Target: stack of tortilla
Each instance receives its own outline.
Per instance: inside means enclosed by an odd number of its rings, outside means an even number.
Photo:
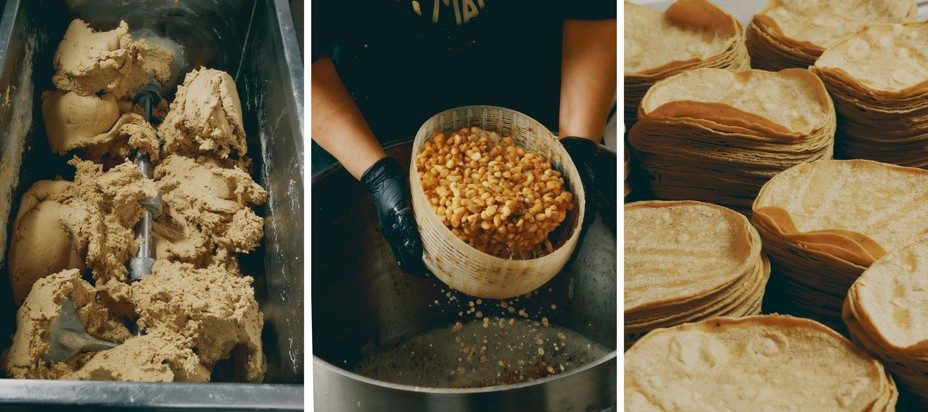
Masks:
[[[891,165],[868,160],[824,160],[794,167],[776,176],[762,188],[754,205],[751,220],[763,239],[764,249],[773,263],[774,273],[769,293],[782,294],[778,300],[790,303],[789,307],[775,308],[818,320],[836,329],[844,330],[841,309],[849,288],[862,272],[888,251],[896,250],[928,230],[928,170]]]
[[[743,29],[735,19],[706,0],[678,0],[662,13],[647,7],[625,2],[624,23],[625,27],[624,78],[626,128],[634,122],[640,100],[651,86],[659,80],[690,69],[708,67],[742,70],[750,68],[750,61],[744,41]]]
[[[652,331],[625,353],[625,411],[681,411],[685,410],[724,411],[894,411],[898,395],[894,382],[886,373],[882,365],[835,332],[812,320],[777,315],[734,318],[719,318]]]
[[[917,12],[916,0],[770,0],[762,11],[755,15],[747,29],[746,42],[753,68],[776,70],[794,67],[805,68],[813,64],[822,53],[865,26],[874,23],[899,23],[915,20]]]
[[[912,410],[928,410],[928,236],[923,236],[911,244],[885,255],[864,272],[849,290],[843,309],[843,317],[852,338],[856,343],[882,361],[900,383],[901,402],[910,401]]]
[[[824,82],[834,101],[838,115],[838,131],[836,139],[836,153],[845,158],[863,158],[912,167],[928,167],[928,22],[913,23],[880,24],[868,26],[830,48],[818,59],[812,69]]]
[[[636,159],[646,174],[647,186],[655,197],[661,199],[691,199],[724,205],[744,212],[748,211],[760,187],[774,175],[797,164],[831,158],[833,151],[835,124],[834,107],[821,80],[806,69],[788,69],[777,73],[758,70],[739,72],[717,69],[696,69],[673,76],[654,84],[642,101],[637,122],[629,133],[628,139],[635,152]]]
[[[644,201],[625,205],[624,303],[625,323],[625,343],[628,348],[637,338],[653,329],[667,327],[717,316],[745,316],[759,313],[766,283],[770,273],[770,263],[761,251],[761,237],[742,214],[720,206],[692,201]]]

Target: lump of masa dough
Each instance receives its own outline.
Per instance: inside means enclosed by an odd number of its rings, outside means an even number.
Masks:
[[[206,154],[223,159],[227,158],[234,149],[240,157],[247,152],[240,101],[234,81],[228,73],[218,70],[202,68],[187,74],[183,84],[178,87],[175,99],[171,104],[169,111],[159,129],[160,134],[164,140],[164,154],[180,154],[192,157]]]
[[[48,364],[41,357],[47,351],[49,344],[49,331],[52,320],[58,316],[62,304],[68,296],[72,299],[80,317],[90,335],[105,340],[119,342],[129,338],[130,334],[124,325],[113,317],[105,306],[97,302],[93,286],[80,278],[80,272],[74,268],[50,275],[38,280],[17,312],[17,327],[12,344],[6,356],[4,368],[11,378],[56,379],[81,367],[94,354],[90,353],[77,354],[64,362]]]
[[[266,368],[261,339],[263,317],[254,296],[253,279],[221,266],[212,266],[202,269],[196,269],[189,264],[159,260],[154,266],[152,274],[132,286],[132,298],[139,315],[137,322],[140,328],[148,333],[166,330],[191,339],[190,345],[200,362],[207,370],[211,370],[219,360],[234,357],[235,369],[237,381],[258,382],[263,380]]]

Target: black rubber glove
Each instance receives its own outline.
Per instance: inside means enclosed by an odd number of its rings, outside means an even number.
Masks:
[[[579,137],[569,136],[561,139],[560,141],[570,156],[578,170],[585,193],[586,203],[585,213],[581,228],[580,240],[578,242],[577,251],[585,235],[588,228],[595,218],[599,201],[596,182],[597,158],[597,144],[589,139]]]
[[[410,192],[407,180],[407,175],[403,173],[397,160],[391,156],[380,160],[368,168],[362,176],[361,182],[373,198],[378,217],[380,230],[390,245],[398,265],[407,273],[420,277],[428,276],[422,260],[423,250],[420,237],[414,217],[410,199]]]

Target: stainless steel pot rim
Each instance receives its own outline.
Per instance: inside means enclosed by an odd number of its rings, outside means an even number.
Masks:
[[[616,359],[618,353],[614,350],[598,359],[572,370],[536,380],[512,384],[491,386],[475,388],[439,388],[414,386],[391,383],[370,378],[351,372],[330,363],[314,355],[313,357],[314,367],[322,366],[345,377],[363,382],[368,384],[401,391],[435,394],[460,395],[498,392],[526,388],[545,384],[593,369]]]
[[[391,383],[370,378],[351,372],[313,355],[313,366],[327,369],[347,378],[383,388],[403,391],[433,394],[460,395],[498,392],[532,387],[561,379],[593,369],[615,360],[617,356],[617,351],[613,350],[600,358],[575,369],[537,380],[513,384],[461,389],[453,388],[442,388],[414,386]],[[313,185],[343,168],[340,163],[336,163],[312,175],[312,181]],[[413,139],[393,143],[383,148],[388,152],[395,147],[409,144]],[[604,145],[599,145],[599,149],[606,154],[616,156],[616,151]]]

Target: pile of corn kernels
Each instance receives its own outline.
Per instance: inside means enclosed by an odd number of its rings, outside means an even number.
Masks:
[[[426,197],[439,218],[455,235],[477,249],[498,257],[522,259],[536,257],[554,251],[548,235],[562,223],[573,206],[573,194],[564,189],[564,179],[543,156],[529,152],[513,144],[511,137],[501,137],[496,133],[474,127],[462,129],[448,136],[439,132],[424,145],[424,149],[417,155],[416,164]]]

